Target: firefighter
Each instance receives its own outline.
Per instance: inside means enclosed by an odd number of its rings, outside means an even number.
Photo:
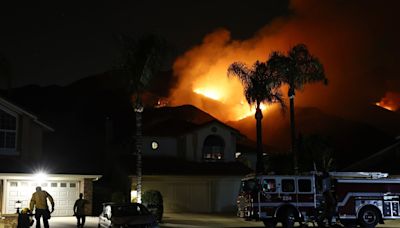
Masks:
[[[324,213],[326,219],[327,219],[329,227],[330,226],[332,226],[332,220],[336,212],[336,207],[337,203],[336,198],[332,190],[325,190],[323,194],[325,202]]]
[[[80,193],[79,195],[79,199],[76,200],[73,209],[75,217],[76,215],[77,221],[77,226],[78,228],[82,228],[84,227],[86,215],[85,214],[85,204],[86,206],[89,202],[88,200],[84,199],[83,198],[83,193]]]
[[[17,228],[28,228],[33,225],[34,221],[32,217],[32,216],[31,212],[29,208],[25,208],[21,210],[21,211],[18,215],[18,223]]]
[[[34,208],[35,210],[36,226],[36,228],[40,228],[40,219],[42,216],[44,226],[45,228],[49,228],[49,225],[48,220],[50,219],[51,215],[51,214],[54,210],[54,201],[51,195],[47,192],[42,190],[40,186],[39,186],[37,187],[36,188],[36,192],[32,194],[32,197],[30,203],[30,209],[32,212]],[[50,212],[47,204],[47,200],[49,200],[51,204],[52,208]]]

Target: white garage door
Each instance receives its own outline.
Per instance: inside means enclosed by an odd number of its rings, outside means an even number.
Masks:
[[[73,206],[75,201],[79,196],[79,182],[75,181],[49,181],[47,182],[43,182],[40,184],[41,188],[51,194],[54,200],[55,204],[55,210],[52,216],[73,216]],[[38,183],[33,181],[7,180],[7,186],[6,213],[15,213],[15,202],[18,200],[22,201],[22,208],[29,207],[30,200],[32,195],[33,194]]]

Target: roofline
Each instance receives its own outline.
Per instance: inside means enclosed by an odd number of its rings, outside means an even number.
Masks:
[[[240,131],[222,122],[217,119],[212,119],[214,120],[211,120],[202,124],[200,124],[191,130],[186,132],[180,135],[184,135],[190,132],[192,132],[205,127],[212,124],[212,123],[216,123],[221,125],[229,129],[233,132],[237,134],[237,135],[241,137],[244,136],[244,135],[240,133]]]
[[[0,97],[0,100],[12,109],[20,113],[23,113],[33,119],[33,121],[37,123],[37,124],[50,131],[53,131],[54,133],[54,129],[46,124],[40,121],[39,121],[37,116],[29,112],[18,106],[14,104],[2,97]]]
[[[345,170],[356,168],[359,166],[364,164],[370,160],[375,158],[394,148],[399,145],[400,145],[400,140],[398,140],[398,141],[389,146],[388,146],[381,150],[376,153],[373,154],[366,158],[362,160],[352,164],[344,169]]]
[[[87,179],[92,179],[96,181],[102,177],[102,175],[91,175],[71,174],[48,174],[46,178],[46,179],[51,180],[71,180],[82,179],[80,180]],[[32,177],[36,174],[28,173],[0,173],[0,179],[8,179],[21,180],[32,179]]]
[[[241,134],[240,131],[222,122],[217,119],[212,119],[214,120],[211,120],[200,125],[199,124],[199,128],[202,128],[203,127],[211,124],[214,123],[214,122],[224,126],[239,134]]]

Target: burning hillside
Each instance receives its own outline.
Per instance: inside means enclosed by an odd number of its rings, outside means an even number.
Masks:
[[[388,92],[387,92],[383,98],[378,102],[375,103],[376,105],[386,109],[390,111],[398,111],[400,108],[400,93]]]
[[[296,105],[303,106],[314,106],[330,113],[354,112],[356,106],[370,104],[376,102],[389,90],[388,80],[400,85],[398,77],[400,73],[396,55],[400,52],[398,42],[400,35],[399,31],[392,28],[398,27],[397,12],[398,1],[389,1],[382,3],[375,1],[363,1],[362,3],[355,1],[308,1],[292,0],[291,5],[293,14],[287,17],[279,18],[262,28],[251,38],[244,40],[235,40],[227,29],[219,29],[205,36],[202,43],[189,50],[176,60],[173,67],[174,75],[178,83],[170,95],[171,105],[192,104],[202,109],[223,121],[234,121],[252,114],[251,109],[244,98],[242,85],[236,78],[227,78],[227,70],[230,64],[239,61],[252,65],[256,60],[265,61],[273,50],[285,52],[298,43],[305,43],[311,52],[323,63],[329,83],[326,87],[319,84],[307,85],[303,92],[298,92],[296,98]],[[396,101],[389,106],[398,109]],[[379,103],[388,107],[386,99]],[[395,93],[400,93],[399,86],[394,88]]]

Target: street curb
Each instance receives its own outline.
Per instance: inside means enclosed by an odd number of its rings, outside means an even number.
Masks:
[[[179,228],[177,227],[197,228],[210,227],[208,226],[202,226],[194,225],[182,224],[166,223],[162,223],[158,225],[160,225],[160,227],[175,227]]]

